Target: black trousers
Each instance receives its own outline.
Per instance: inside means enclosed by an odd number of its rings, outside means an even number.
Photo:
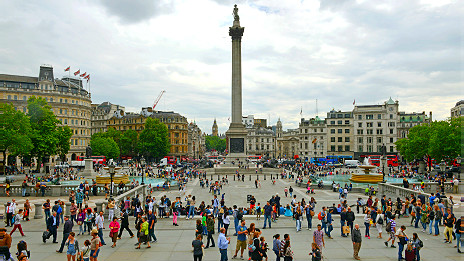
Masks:
[[[53,237],[53,242],[58,242],[56,241],[57,237],[57,228],[52,226],[49,231],[52,235]]]
[[[213,231],[208,231],[207,239],[207,243],[206,246],[209,247],[209,244],[211,240],[211,246],[215,246],[215,244],[213,236]]]
[[[133,234],[129,227],[127,226],[121,226],[119,232],[118,237],[120,238],[124,229],[128,231],[129,234],[132,238]]]
[[[64,247],[65,243],[69,236],[69,233],[63,233],[63,237],[59,251],[60,252],[62,252]]]
[[[13,213],[7,213],[6,216],[7,222],[7,226],[6,224],[7,228],[9,226],[13,226],[12,220],[13,218]]]

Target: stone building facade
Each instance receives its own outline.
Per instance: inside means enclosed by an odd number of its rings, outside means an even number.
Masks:
[[[327,127],[326,120],[320,118],[317,116],[308,120],[302,118],[299,124],[298,134],[299,142],[299,156],[303,158],[308,160],[312,157],[325,157],[326,153],[327,145]]]
[[[188,155],[189,159],[200,159],[203,157],[206,150],[205,137],[205,135],[201,130],[196,123],[191,122],[188,126]]]
[[[86,146],[90,144],[91,128],[91,98],[90,94],[84,87],[81,79],[67,76],[60,78],[54,78],[54,71],[52,65],[41,65],[38,77],[2,74],[0,74],[0,101],[3,103],[10,103],[14,105],[15,109],[27,113],[27,100],[32,96],[41,97],[45,99],[51,107],[53,112],[62,125],[70,126],[73,134],[70,140],[70,149],[66,157],[65,161],[74,160],[79,156],[84,156]],[[58,156],[51,158],[53,164]]]
[[[109,102],[104,102],[100,104],[92,104],[91,119],[91,134],[102,132],[107,132],[107,122],[111,117],[119,115],[124,116],[125,107],[120,105],[113,104]]]
[[[261,127],[254,127],[252,128],[248,128],[247,131],[246,143],[248,155],[263,155],[272,157],[275,156],[276,148],[275,149],[276,144],[275,135],[273,131],[269,129]]]
[[[451,108],[451,118],[455,118],[459,117],[464,116],[464,100],[459,100],[453,108]]]
[[[338,111],[332,110],[327,113],[326,124],[327,122],[327,155],[332,155],[352,157],[354,156],[353,147],[353,111]]]

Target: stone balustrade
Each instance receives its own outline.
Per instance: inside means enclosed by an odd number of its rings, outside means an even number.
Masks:
[[[379,183],[378,186],[378,194],[381,198],[381,196],[385,195],[394,199],[398,197],[402,199],[406,197],[410,197],[412,193],[416,198],[421,192],[399,186],[399,183],[392,184],[390,183]],[[423,194],[428,198],[427,194],[425,193],[421,193]]]
[[[79,185],[47,185],[45,193],[45,196],[50,197],[68,196],[72,190],[77,191]],[[22,196],[22,190],[21,185],[10,185],[10,195],[16,197]],[[41,196],[41,191],[36,192],[34,188],[30,186],[26,190],[26,192],[31,194],[31,196]],[[97,196],[105,196],[105,190],[104,185],[99,184],[97,187]],[[6,187],[0,187],[0,195],[6,195]],[[122,192],[125,192],[131,189],[129,186],[125,186]],[[118,192],[120,188],[114,187],[114,193]],[[92,188],[90,193],[92,194]]]

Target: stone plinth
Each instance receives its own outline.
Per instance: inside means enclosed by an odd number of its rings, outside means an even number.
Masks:
[[[91,159],[85,159],[85,167],[82,173],[80,174],[83,176],[94,176],[96,175],[93,169],[93,160]]]
[[[34,219],[39,219],[43,218],[43,214],[42,203],[34,203],[35,209],[34,207],[35,211]]]

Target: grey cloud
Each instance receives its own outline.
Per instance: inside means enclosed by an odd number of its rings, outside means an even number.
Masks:
[[[173,9],[174,1],[170,0],[146,0],[141,1],[125,0],[101,0],[101,4],[106,10],[108,14],[116,16],[121,20],[121,22],[130,24],[133,23],[137,23],[142,21],[151,19],[151,18],[162,14],[166,14],[170,13]]]

